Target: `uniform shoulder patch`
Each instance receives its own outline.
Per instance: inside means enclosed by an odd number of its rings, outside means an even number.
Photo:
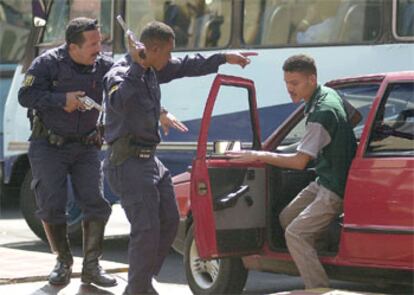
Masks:
[[[113,85],[115,86],[112,86],[108,94],[108,96],[111,96],[117,89],[118,91],[119,86],[117,85]]]
[[[23,82],[23,86],[25,87],[29,87],[33,85],[35,78],[35,76],[29,74],[27,75],[26,75],[24,80]]]

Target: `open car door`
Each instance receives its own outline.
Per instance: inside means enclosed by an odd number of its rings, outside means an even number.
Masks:
[[[220,128],[220,135],[232,140],[243,137],[242,148],[246,146],[246,142],[249,141],[249,147],[256,150],[261,149],[261,142],[255,90],[253,81],[233,76],[217,75],[211,88],[203,115],[198,142],[197,153],[192,165],[191,188],[191,205],[195,226],[195,240],[200,257],[206,259],[237,255],[245,255],[255,253],[262,247],[265,233],[265,216],[266,188],[265,165],[258,163],[234,163],[221,151],[217,149],[212,152],[206,147],[213,139],[214,130]],[[235,109],[233,104],[231,108],[228,107],[229,103],[234,103],[240,108],[240,112],[225,114],[225,109]],[[233,141],[229,141],[227,146],[239,146]],[[243,102],[247,104],[245,108],[239,105]],[[246,140],[246,134],[251,138]]]

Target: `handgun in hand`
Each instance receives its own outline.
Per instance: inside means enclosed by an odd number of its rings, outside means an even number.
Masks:
[[[120,14],[119,16],[118,14],[117,19],[118,23],[120,24],[122,28],[125,32],[130,40],[134,42],[137,47],[141,49],[145,49],[145,48],[144,44],[139,41],[137,37],[132,30],[129,29],[127,25]],[[139,52],[139,56],[143,59],[145,59],[146,56],[144,50],[142,50]]]
[[[104,111],[103,110],[102,106],[94,101],[93,99],[87,96],[82,96],[84,97],[78,97],[79,101],[81,101],[85,109],[86,110],[90,110],[94,108],[98,110],[100,112]]]

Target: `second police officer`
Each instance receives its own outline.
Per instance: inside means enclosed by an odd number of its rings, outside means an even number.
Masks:
[[[131,225],[128,255],[129,269],[127,286],[124,294],[157,294],[151,283],[153,276],[158,273],[175,237],[179,218],[170,172],[154,155],[160,136],[158,131],[160,114],[167,111],[161,109],[160,102],[161,98],[160,83],[167,83],[174,79],[190,76],[200,76],[217,72],[220,65],[227,63],[246,66],[250,61],[247,57],[239,53],[216,54],[206,57],[198,54],[194,57],[171,58],[171,52],[174,48],[175,38],[173,30],[166,24],[159,22],[151,22],[145,26],[141,34],[140,41],[145,45],[145,59],[141,54],[144,50],[130,41],[130,54],[115,64],[105,77],[105,102],[106,106],[105,137],[110,146],[104,162],[104,170],[112,188],[120,197],[122,206]],[[178,129],[185,132],[185,125],[172,125]]]

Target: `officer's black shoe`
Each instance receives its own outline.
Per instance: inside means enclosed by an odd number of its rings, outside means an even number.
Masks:
[[[55,285],[65,285],[69,283],[71,274],[72,273],[73,257],[71,253],[67,233],[67,224],[51,224],[43,222],[44,229],[52,251],[58,255],[56,264],[54,268],[50,274],[48,279],[50,284]]]
[[[54,268],[50,274],[48,278],[49,283],[52,285],[67,285],[70,281],[71,274],[72,272],[72,266],[58,260]]]
[[[88,270],[84,267],[82,271],[81,278],[82,283],[89,284],[93,283],[94,284],[104,287],[110,287],[118,285],[116,279],[112,277],[105,272],[100,265],[97,265],[97,266],[93,268]]]
[[[105,221],[94,220],[90,221],[83,221],[83,246],[84,254],[83,267],[81,277],[81,282],[88,284],[92,283],[104,287],[111,287],[117,285],[116,279],[110,276],[103,270],[99,264],[99,260],[102,255],[103,238],[104,234],[104,230],[106,223]]]

